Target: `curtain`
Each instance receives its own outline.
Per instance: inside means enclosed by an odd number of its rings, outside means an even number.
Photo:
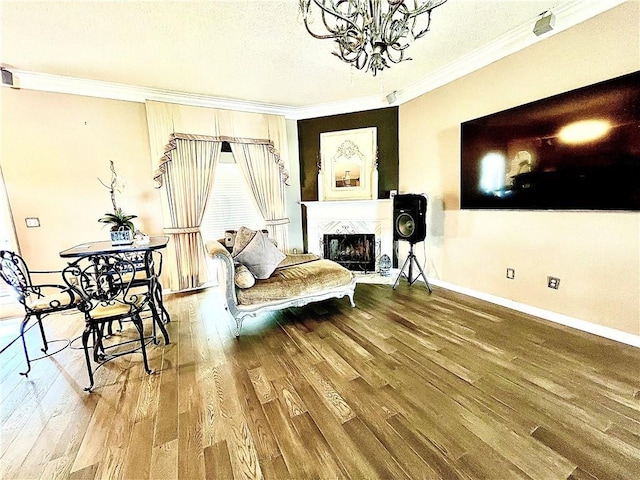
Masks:
[[[288,248],[288,242],[287,225],[289,221],[286,210],[286,202],[284,186],[286,181],[286,172],[280,168],[271,146],[266,144],[244,143],[231,143],[231,150],[245,180],[249,186],[256,204],[264,219],[270,237],[274,239],[281,250],[286,252]]]
[[[174,262],[168,262],[169,274],[169,288],[173,291],[180,291],[201,287],[207,280],[207,269],[203,242],[200,231],[200,227],[214,179],[215,170],[220,154],[222,142],[204,141],[185,137],[172,139],[172,148],[171,161],[163,164],[163,177],[166,188],[163,196],[168,206],[169,220],[165,225],[164,231],[171,239],[169,246]]]

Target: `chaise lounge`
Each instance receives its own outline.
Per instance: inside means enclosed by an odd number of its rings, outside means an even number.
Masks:
[[[352,307],[356,307],[353,298],[356,284],[354,274],[337,263],[311,254],[291,254],[273,253],[277,248],[260,232],[253,232],[253,238],[241,245],[235,244],[233,249],[224,245],[222,241],[211,240],[206,243],[206,249],[212,258],[221,260],[223,275],[223,287],[225,292],[226,308],[236,320],[236,336],[239,336],[243,321],[246,316],[255,316],[263,312],[303,306],[309,303],[348,296]],[[237,234],[239,238],[247,232],[242,227]],[[255,258],[258,265],[253,264],[251,257]],[[265,268],[265,263],[272,264]]]

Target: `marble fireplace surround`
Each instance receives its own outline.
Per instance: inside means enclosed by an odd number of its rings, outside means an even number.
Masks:
[[[323,240],[324,234],[330,234],[371,233],[375,235],[376,243],[376,271],[378,271],[378,263],[381,255],[386,254],[393,259],[393,203],[391,199],[374,200],[317,201],[304,201],[300,203],[306,208],[308,252],[323,256],[324,251]]]

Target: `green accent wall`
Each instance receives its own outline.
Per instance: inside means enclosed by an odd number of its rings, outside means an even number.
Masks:
[[[320,156],[320,133],[372,127],[377,127],[378,163],[378,199],[389,198],[391,190],[398,190],[399,174],[398,117],[398,106],[387,108],[308,119],[298,121],[298,130],[300,169],[301,201],[318,201],[317,166]]]

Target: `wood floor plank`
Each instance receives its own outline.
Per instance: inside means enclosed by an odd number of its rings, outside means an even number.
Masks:
[[[197,408],[180,413],[178,423],[179,427],[178,432],[178,478],[204,478],[204,449],[202,443],[202,412]]]
[[[166,443],[152,447],[152,453],[150,471],[148,478],[156,480],[169,480],[178,478],[178,438],[175,439]],[[206,448],[205,450],[205,461],[206,459]]]
[[[348,403],[344,399],[335,389],[333,385],[326,379],[318,369],[307,360],[303,355],[297,356],[297,363],[302,374],[310,385],[317,393],[319,397],[325,404],[329,410],[335,417],[342,424],[354,418],[355,414]]]
[[[314,344],[315,349],[319,352],[323,359],[323,361],[328,363],[335,372],[346,380],[351,380],[361,375],[322,338],[317,335],[313,336],[308,336],[308,340]]]
[[[234,364],[235,372],[234,376],[237,380],[236,386],[236,390],[238,397],[238,409],[242,412],[252,434],[258,456],[262,459],[271,458],[281,455],[281,453],[274,437],[273,426],[269,424],[268,419],[265,414],[264,404],[276,401],[276,392],[270,382],[264,380],[268,385],[269,390],[271,397],[269,402],[262,402],[262,398],[256,391],[254,383],[250,373],[245,370],[243,366]]]
[[[530,475],[534,479],[544,480],[550,478],[567,478],[576,467],[571,461],[563,457],[561,452],[557,452],[550,448],[546,448],[536,442],[530,442],[527,437],[523,437],[505,427],[489,417],[476,415],[464,409],[460,409],[461,422],[467,430],[471,432],[481,439],[500,455]]]
[[[42,480],[51,480],[66,479],[70,477],[70,472],[74,457],[74,455],[65,455],[51,460],[43,467],[38,478]]]
[[[303,460],[311,458],[315,465],[315,477],[327,479],[337,479],[346,477],[346,472],[340,460],[334,454],[330,446],[316,424],[308,413],[307,413],[290,418],[293,426],[303,442],[303,446],[306,456],[297,455]]]
[[[352,381],[352,389],[344,395],[354,407],[358,417],[371,432],[384,450],[391,455],[408,478],[439,478],[436,473],[416,452],[412,447],[387,421],[391,417],[397,414],[387,406],[379,403],[379,398],[367,383],[359,379]]]
[[[153,441],[154,419],[148,418],[143,418],[134,423],[131,436],[123,466],[123,478],[149,478],[151,471],[151,464],[153,453]]]
[[[579,447],[572,432],[555,430],[553,431],[543,426],[534,431],[532,436],[552,450],[579,465],[581,470],[599,478],[632,478],[637,477],[640,470],[640,457],[633,457],[625,455],[600,445],[593,444],[588,438],[584,438]]]
[[[204,454],[206,478],[217,479],[228,479],[233,478],[233,474],[231,461],[226,441],[219,441],[212,445],[205,448]]]
[[[341,424],[332,420],[333,416],[315,391],[309,386],[297,385],[296,388],[309,410],[309,414],[326,440],[338,462],[342,465],[348,477],[355,479],[360,478],[377,478],[375,470],[361,450],[354,444],[352,439],[346,432]]]
[[[314,462],[310,461],[312,457],[304,440],[296,430],[289,416],[279,403],[275,402],[262,405],[269,424],[272,430],[278,434],[276,436],[278,445],[278,449],[281,454],[290,476],[294,478],[311,478],[317,476],[317,466]],[[300,455],[303,450],[306,455]]]
[[[352,439],[356,445],[369,453],[369,460],[378,478],[410,479],[408,475],[401,467],[397,461],[373,433],[359,418],[355,417],[344,424],[345,431]]]
[[[280,401],[286,409],[290,417],[301,415],[307,412],[307,408],[295,389],[291,382],[288,378],[279,378],[272,381]]]
[[[252,434],[245,421],[238,421],[233,428],[233,438],[234,442],[231,448],[234,454],[232,456],[232,464],[234,473],[234,477],[258,480],[264,478],[262,470],[255,446]],[[189,477],[180,477],[183,478],[203,478],[202,475]]]
[[[371,366],[371,360],[375,358],[373,355],[367,352],[367,356],[363,356],[355,352],[342,342],[337,340],[334,336],[324,338],[324,342],[332,349],[348,362],[349,365],[369,384],[377,388],[381,387],[389,383],[382,372],[377,370]]]
[[[387,419],[387,422],[426,465],[420,472],[419,478],[431,478],[462,479],[469,478],[465,473],[465,471],[458,466],[457,461],[465,455],[450,455],[450,450],[438,443],[436,439],[427,436],[419,430],[409,421],[399,414]]]
[[[267,377],[265,370],[261,365],[260,367],[254,368],[248,371],[249,377],[261,404],[267,403],[274,400],[276,398],[276,394],[271,383]]]

